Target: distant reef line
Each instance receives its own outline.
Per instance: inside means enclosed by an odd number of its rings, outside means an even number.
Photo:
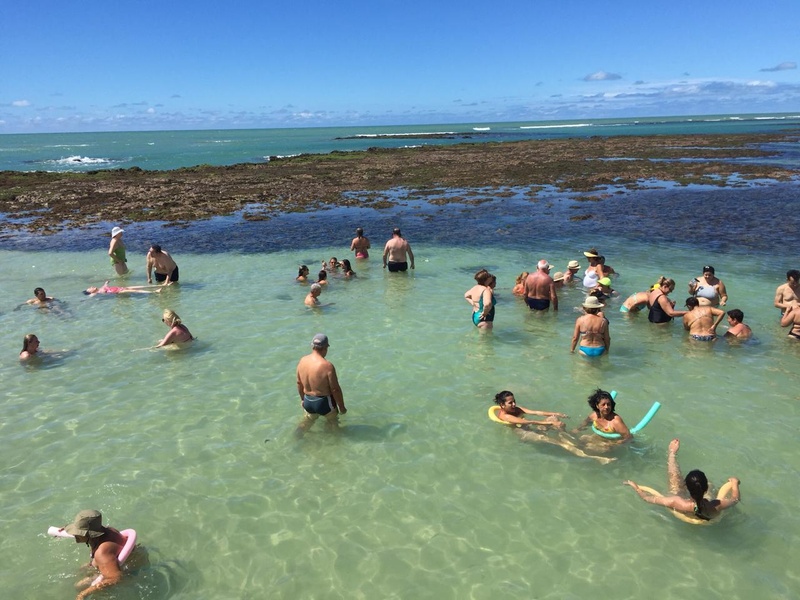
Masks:
[[[665,181],[680,185],[702,184],[729,187],[760,179],[779,181],[798,180],[800,169],[774,165],[766,160],[780,151],[764,148],[765,144],[800,142],[800,129],[767,134],[712,134],[596,137],[506,142],[482,142],[359,151],[300,155],[273,159],[268,162],[215,167],[206,165],[165,171],[148,171],[137,168],[70,173],[1,171],[0,179],[0,232],[25,231],[44,234],[106,222],[123,223],[154,221],[181,223],[240,213],[247,219],[267,219],[280,213],[312,211],[331,205],[381,208],[392,205],[391,189],[403,188],[418,192],[422,198],[445,188],[503,192],[512,187],[529,187],[532,194],[544,187],[580,194],[596,194],[609,188],[640,189],[644,181]],[[762,159],[749,162],[734,162],[739,158]]]

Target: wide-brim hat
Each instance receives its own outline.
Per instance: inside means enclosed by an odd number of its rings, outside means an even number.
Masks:
[[[114,227],[111,232],[111,236],[112,238],[119,234],[125,232],[123,231],[125,230],[120,227]]]
[[[552,277],[553,281],[555,282],[562,281],[564,278],[564,273],[560,272],[556,272]]]
[[[95,510],[83,510],[78,513],[72,523],[64,527],[65,531],[73,536],[88,537],[92,538],[101,536],[105,534],[105,529],[102,525],[102,516],[100,512]]]
[[[588,309],[601,308],[605,306],[597,297],[593,296],[588,296],[582,304],[583,307]]]

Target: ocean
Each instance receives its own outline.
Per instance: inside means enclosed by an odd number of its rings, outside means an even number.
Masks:
[[[527,598],[792,599],[800,594],[797,565],[800,401],[800,345],[779,326],[773,291],[797,265],[798,183],[762,180],[725,188],[656,183],[636,190],[612,190],[590,206],[565,193],[485,189],[482,203],[441,205],[400,189],[392,209],[332,209],[250,223],[237,215],[176,227],[155,223],[125,225],[130,275],[117,278],[106,256],[110,224],[49,236],[27,235],[1,239],[0,329],[3,333],[0,495],[6,532],[0,543],[0,586],[10,598],[67,598],[89,553],[85,546],[46,536],[48,526],[66,524],[82,508],[98,508],[112,527],[136,529],[150,559],[100,596],[121,599],[316,598],[424,598],[493,600]],[[65,140],[99,145],[63,148],[63,156],[94,158],[134,157],[151,165],[222,164],[337,144],[408,144],[410,139],[332,140],[333,130],[290,130],[310,137],[265,148],[255,131],[0,136],[3,149],[30,136],[40,150],[0,153],[8,161],[50,160],[62,150],[42,151]],[[567,413],[572,426],[588,415],[587,397],[597,387],[618,390],[617,409],[630,427],[658,400],[663,408],[632,443],[608,449],[609,466],[574,456],[558,447],[527,442],[486,416],[496,392],[512,390],[521,406]],[[596,246],[618,273],[607,311],[612,339],[610,355],[590,360],[568,352],[583,293],[579,286],[563,288],[558,313],[534,314],[510,292],[516,276],[544,257],[561,270]],[[666,275],[679,284],[672,297],[682,306],[688,281],[712,263],[731,296],[727,308],[740,308],[756,336],[750,343],[692,342],[677,322],[662,328],[618,311],[622,300]],[[680,467],[703,469],[717,488],[733,475],[741,479],[742,502],[710,526],[692,526],[637,498],[624,479],[666,491],[666,447],[675,436],[681,439]],[[301,417],[294,368],[316,332],[327,333],[348,410],[337,433],[317,424],[301,439],[294,434]],[[154,240],[172,252],[181,269],[181,284],[152,295],[85,297],[80,291],[109,279],[115,286],[144,284],[144,253]],[[308,288],[294,281],[299,264],[315,270],[331,256],[353,259],[356,279],[332,278],[318,311],[302,305]],[[477,331],[463,296],[480,267],[497,274],[499,299],[492,333]],[[416,270],[391,275],[381,268],[381,251],[394,226],[401,227],[415,254]],[[167,331],[160,319],[165,307],[175,310],[198,339],[188,349],[155,351],[150,347]],[[770,131],[792,123],[751,119],[704,122],[722,130]],[[16,357],[26,333],[38,334],[45,355],[39,362],[20,364]],[[358,225],[373,242],[370,260],[356,262],[347,248]],[[24,304],[38,285],[60,300],[58,310],[41,310]],[[767,160],[800,167],[798,147],[789,143]],[[651,123],[649,133],[695,131],[697,121],[684,119],[681,125]],[[202,160],[190,139],[244,140],[215,145]],[[115,139],[141,140],[142,150],[111,152]],[[592,125],[570,128],[582,136]]]

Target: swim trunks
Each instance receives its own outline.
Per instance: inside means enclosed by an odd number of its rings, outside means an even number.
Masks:
[[[403,272],[407,270],[408,266],[408,262],[399,262],[387,261],[387,265],[389,272]]]
[[[624,305],[620,307],[620,312],[627,313],[631,311]]]
[[[579,350],[585,355],[590,357],[594,357],[602,355],[605,351],[605,346],[595,347],[591,347],[579,346]]]
[[[716,339],[716,335],[712,334],[708,335],[703,335],[691,334],[691,338],[694,340],[699,341],[712,341]]]
[[[170,276],[170,282],[179,282],[179,270],[177,264],[175,268],[172,272]],[[154,275],[157,282],[164,282],[166,279],[166,274],[161,274],[155,271]]]
[[[550,299],[539,299],[527,297],[525,299],[526,303],[531,310],[548,310],[550,306]]]
[[[330,396],[312,396],[305,394],[302,404],[303,408],[307,413],[321,415],[326,415],[334,410],[333,402]]]

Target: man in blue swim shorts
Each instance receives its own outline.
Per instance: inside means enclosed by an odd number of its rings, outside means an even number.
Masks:
[[[303,435],[320,415],[325,416],[329,425],[333,427],[338,426],[338,414],[345,414],[347,410],[344,403],[342,391],[339,384],[335,368],[326,358],[329,346],[327,335],[319,333],[312,339],[312,352],[300,359],[297,368],[297,388],[301,405],[304,411],[304,420],[298,427],[297,432],[299,436]]]

